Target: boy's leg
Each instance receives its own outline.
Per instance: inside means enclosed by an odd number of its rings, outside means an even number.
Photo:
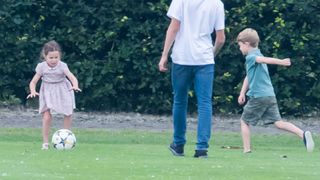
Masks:
[[[214,70],[214,66],[212,63],[211,65],[197,66],[195,69],[195,81],[194,83],[197,100],[198,106],[198,120],[197,139],[196,150],[207,150],[209,146],[209,142],[211,135],[212,112],[212,94],[213,88]]]
[[[253,126],[257,125],[258,121],[261,120],[261,116],[262,116],[266,109],[266,107],[263,102],[263,99],[259,98],[248,98],[248,100],[245,106],[244,106],[242,115],[240,121],[241,132],[243,144],[243,152],[246,153],[250,153],[251,151],[250,132],[250,125]]]
[[[293,133],[300,137],[302,140],[303,138],[303,132],[304,134],[303,130],[300,129],[300,128],[289,122],[285,122],[285,121],[280,120],[275,122],[275,126],[280,129]]]
[[[305,132],[298,127],[293,124],[289,122],[282,121],[282,120],[277,103],[277,101],[275,97],[271,98],[267,98],[269,106],[267,110],[263,116],[263,118],[267,119],[270,123],[274,123],[277,128],[282,129],[297,135],[298,136],[303,140],[306,147],[309,152],[313,151],[314,147],[314,144],[311,133],[308,131]]]
[[[72,121],[72,116],[70,115],[68,116],[64,116],[64,122],[63,126],[65,129],[69,129],[70,130],[71,129]]]
[[[240,123],[241,125],[241,131],[243,143],[243,151],[244,153],[248,153],[251,152],[250,137],[250,129],[248,124],[241,119]]]
[[[50,110],[48,110],[43,113],[42,126],[42,130],[43,142],[44,144],[50,142],[48,141],[49,137],[49,134],[52,120],[52,116],[50,112]]]
[[[186,135],[186,123],[187,111],[188,97],[188,93],[190,85],[192,82],[192,75],[190,69],[190,67],[176,64],[172,64],[172,82],[174,98],[173,107],[173,126],[174,130],[173,137],[173,144],[179,146],[183,146],[186,142],[185,133]]]
[[[280,120],[275,122],[275,126],[280,129],[282,129],[297,135],[298,136],[302,139],[307,149],[307,151],[312,152],[314,149],[314,143],[311,132],[309,131],[305,131],[305,132],[298,127],[293,124],[289,122],[285,122],[285,121]]]

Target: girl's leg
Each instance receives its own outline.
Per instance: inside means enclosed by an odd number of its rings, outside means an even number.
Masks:
[[[241,129],[243,144],[243,151],[244,153],[248,153],[251,152],[250,137],[250,132],[249,125],[242,120],[241,119],[240,125],[241,123]]]
[[[42,126],[42,130],[43,142],[44,144],[49,142],[49,134],[52,120],[52,116],[50,112],[50,110],[48,110],[44,112],[43,115]]]
[[[280,120],[275,122],[275,126],[280,129],[290,132],[297,135],[298,136],[302,139],[303,139],[303,132],[304,134],[303,130],[302,130],[293,124],[289,122],[285,122],[285,121]]]
[[[68,116],[64,116],[64,126],[63,124],[64,129],[69,129],[70,130],[71,129],[72,121],[72,116],[70,115]]]

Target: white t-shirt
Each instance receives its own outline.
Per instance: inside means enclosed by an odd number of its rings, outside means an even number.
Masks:
[[[171,4],[167,13],[167,17],[174,18],[180,21],[180,28],[176,36],[172,51],[171,57],[174,63],[182,65],[199,65],[214,64],[213,44],[211,36],[214,30],[221,30],[225,28],[225,21],[224,6],[221,0],[172,0]]]

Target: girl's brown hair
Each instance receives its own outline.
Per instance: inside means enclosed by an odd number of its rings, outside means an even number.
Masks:
[[[40,60],[45,61],[45,56],[50,52],[54,51],[58,51],[60,54],[60,55],[62,54],[60,46],[56,41],[52,40],[53,41],[50,41],[44,44],[44,45],[41,51],[40,56]]]

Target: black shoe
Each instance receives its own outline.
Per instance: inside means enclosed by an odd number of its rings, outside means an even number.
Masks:
[[[195,150],[195,152],[194,157],[197,158],[207,158],[208,157],[207,152],[207,150]]]
[[[169,149],[172,153],[174,156],[184,156],[184,145],[176,145],[173,143],[171,143],[169,147]]]

